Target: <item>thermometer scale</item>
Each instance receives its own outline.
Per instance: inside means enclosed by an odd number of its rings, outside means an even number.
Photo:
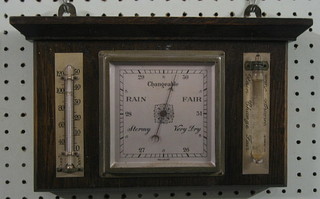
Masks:
[[[55,95],[56,103],[55,101],[56,117],[56,177],[84,177],[84,171],[83,156],[84,158],[83,149],[83,72],[82,53],[55,53]]]

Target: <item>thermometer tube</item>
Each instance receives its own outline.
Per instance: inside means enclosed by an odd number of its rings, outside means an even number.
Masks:
[[[73,156],[75,155],[74,150],[74,139],[73,135],[74,127],[74,110],[73,101],[74,87],[73,89],[74,81],[74,68],[70,65],[69,65],[65,68],[64,75],[64,85],[65,93],[64,91],[65,118],[65,147],[66,163],[65,168],[66,172],[71,172],[73,171],[75,167],[73,163]]]
[[[264,75],[262,70],[253,70],[252,75],[252,100],[251,123],[251,137],[252,141],[251,150],[251,156],[254,162],[257,163],[262,163],[265,153],[265,141],[266,129],[264,126]]]

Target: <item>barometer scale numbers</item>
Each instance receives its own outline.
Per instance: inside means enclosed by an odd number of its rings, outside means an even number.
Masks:
[[[56,53],[55,76],[55,93],[56,127],[56,177],[84,177],[83,150],[83,88],[82,53]]]
[[[164,160],[172,158],[203,158],[207,157],[208,148],[207,150],[208,133],[207,130],[208,123],[207,115],[208,107],[207,103],[208,99],[207,82],[207,70],[186,69],[182,70],[166,69],[129,69],[127,70],[120,70],[119,91],[119,127],[120,131],[119,140],[120,150],[119,148],[120,157],[125,158],[152,158],[160,160]],[[185,146],[177,140],[177,145],[181,145],[178,151],[172,152],[160,143],[162,138],[164,132],[158,132],[167,125],[172,125],[171,133],[178,132],[192,132],[202,140],[201,143],[202,147],[201,151],[194,152],[187,145]],[[164,95],[160,96],[162,103],[152,104],[148,104],[148,100],[153,101],[156,97],[152,95],[148,97],[140,96],[129,96],[135,94],[128,88],[133,88],[127,85],[135,84],[126,79],[132,79],[133,76],[138,81],[146,81],[145,83],[149,86],[158,86],[156,85],[152,85],[151,77],[156,77],[158,81],[159,78],[166,82],[162,86]],[[201,108],[194,111],[194,116],[189,117],[201,117],[201,127],[194,125],[187,126],[184,120],[183,125],[179,125],[175,116],[177,113],[177,103],[185,102],[184,101],[199,103]],[[134,103],[147,103],[143,108],[148,109],[151,105],[153,110],[153,115],[146,116],[152,118],[153,122],[153,128],[142,128],[138,127],[126,118],[139,117],[137,112],[132,112],[130,108]],[[150,152],[147,146],[141,146],[127,153],[125,152],[126,140],[130,138],[128,131],[144,131],[142,137],[148,137],[148,142],[154,145],[160,144],[157,152]],[[197,96],[189,97],[185,96],[178,99],[182,102],[177,102],[175,99],[178,91],[183,84],[192,84],[192,80],[187,80],[193,76],[199,80],[201,87],[196,88],[197,92]]]

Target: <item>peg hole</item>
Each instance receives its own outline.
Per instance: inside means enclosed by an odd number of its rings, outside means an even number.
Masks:
[[[25,146],[23,146],[22,145],[21,150],[25,152],[27,150]]]

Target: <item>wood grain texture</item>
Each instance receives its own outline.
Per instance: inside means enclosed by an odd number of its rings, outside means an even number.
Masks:
[[[128,187],[137,186],[194,186],[225,185],[255,185],[284,186],[286,182],[286,74],[286,42],[206,41],[36,41],[35,45],[36,63],[35,83],[36,87],[35,122],[35,151],[36,155],[35,168],[35,189],[39,191],[56,189],[77,188]],[[171,46],[171,50],[224,50],[226,55],[225,74],[226,81],[225,86],[225,163],[226,167],[224,176],[208,176],[204,174],[159,174],[143,175],[139,174],[125,175],[114,175],[107,178],[99,178],[99,72],[98,51],[103,50],[164,50],[167,46]],[[85,178],[55,178],[55,155],[54,86],[54,54],[63,52],[84,52],[84,113],[86,118],[84,123],[85,149]],[[242,99],[243,95],[242,80],[243,52],[271,52],[271,77],[270,126],[270,175],[242,175]]]
[[[254,41],[258,40],[271,41],[275,40],[280,41],[295,40],[297,36],[304,32],[313,23],[312,19],[290,18],[236,18],[196,17],[10,17],[10,23],[30,40],[96,40],[100,39],[107,40],[116,40],[120,39],[133,40],[143,40],[148,39],[161,40],[165,39],[172,40],[246,40]]]

